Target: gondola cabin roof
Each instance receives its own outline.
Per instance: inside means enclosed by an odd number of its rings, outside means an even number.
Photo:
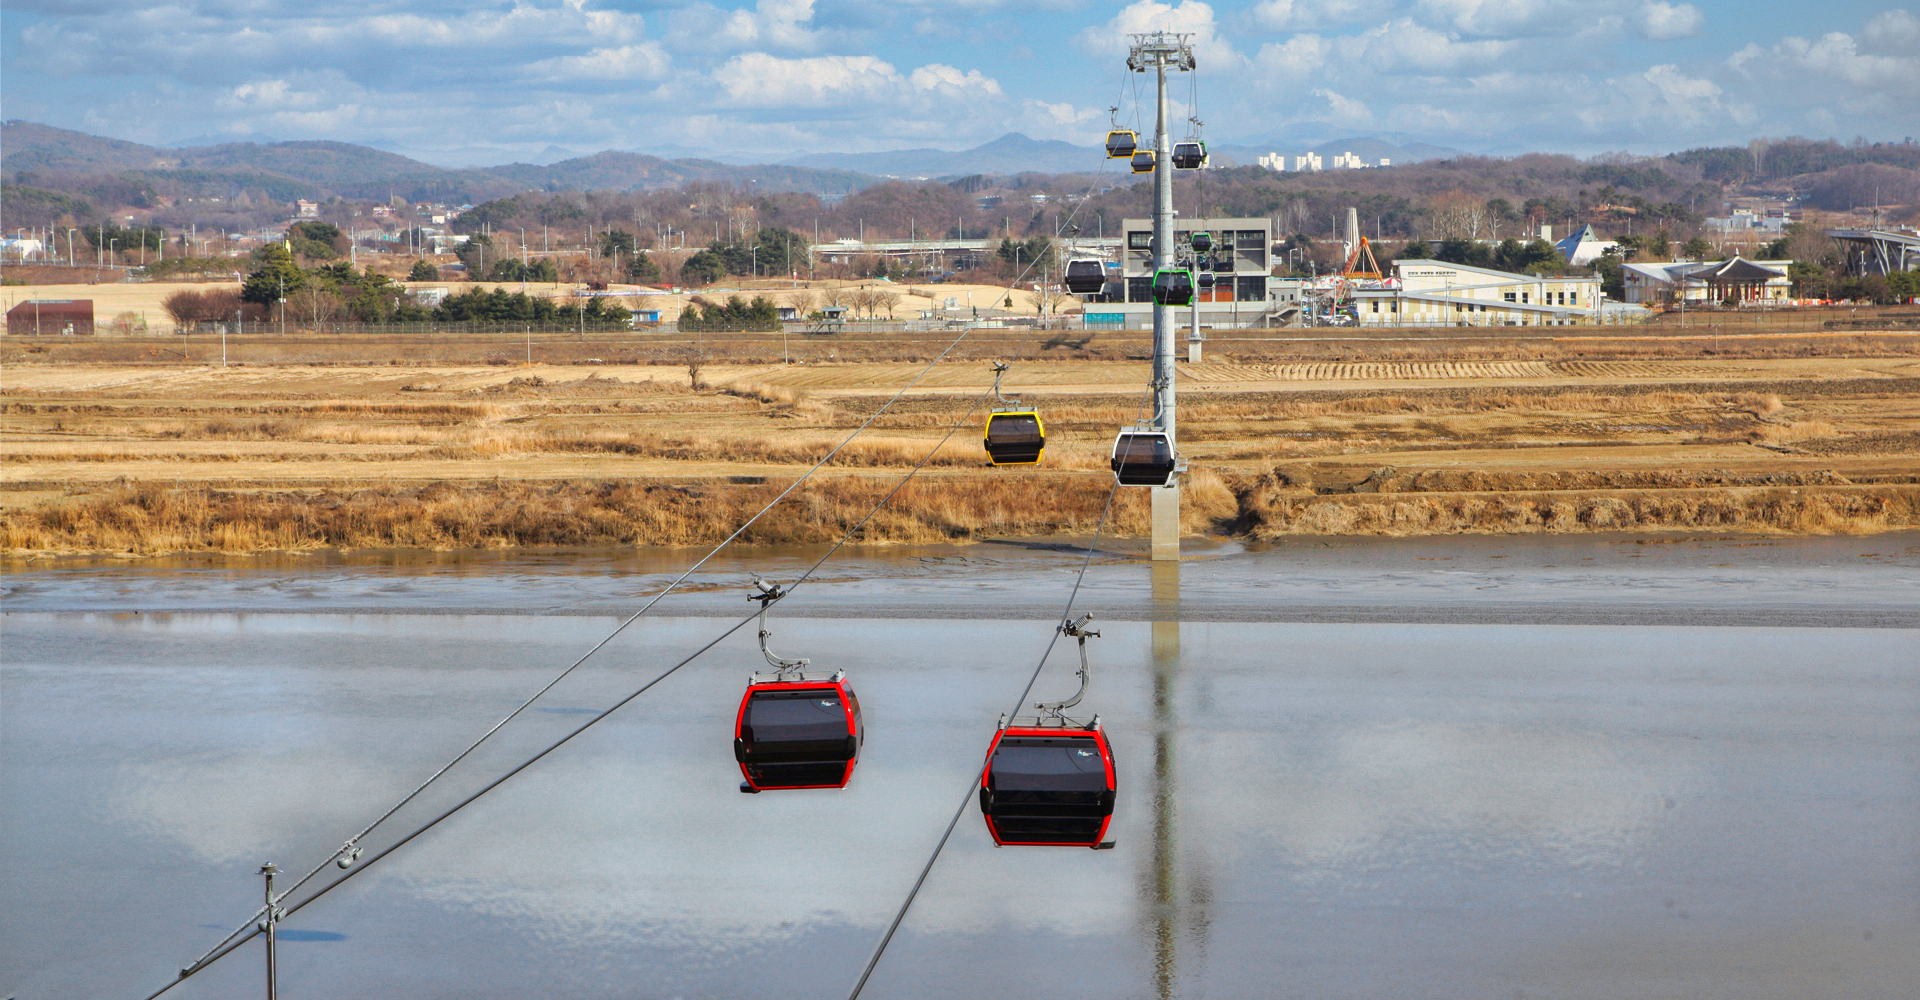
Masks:
[[[840,672],[828,677],[781,679],[756,674],[743,694],[736,716],[733,753],[745,779],[741,791],[805,788],[841,788],[850,780],[865,734],[857,696]]]
[[[983,816],[995,845],[1105,847],[1117,790],[1112,747],[1096,721],[1091,727],[1043,726],[1008,726],[998,731],[989,747],[979,793]]]

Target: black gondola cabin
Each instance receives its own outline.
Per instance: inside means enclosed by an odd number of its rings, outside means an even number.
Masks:
[[[1170,156],[1171,162],[1176,169],[1194,169],[1203,166],[1207,157],[1204,142],[1176,142]]]
[[[984,433],[984,443],[992,465],[1037,464],[1042,458],[1045,442],[1044,426],[1036,410],[1015,410],[990,414]]]
[[[1193,302],[1193,284],[1191,272],[1183,269],[1157,271],[1152,279],[1151,291],[1153,300],[1156,305],[1173,306],[1187,306]]]
[[[1097,294],[1103,290],[1107,281],[1107,272],[1104,263],[1097,259],[1082,258],[1069,261],[1063,279],[1068,291],[1076,295]]]
[[[989,749],[979,792],[982,814],[996,846],[1011,845],[1101,847],[1110,824],[1117,792],[1112,750],[1097,721],[1089,727],[1005,727],[998,731]]]
[[[1178,471],[1176,456],[1169,435],[1160,431],[1134,429],[1122,431],[1117,436],[1109,463],[1119,485],[1128,486],[1165,486]]]
[[[746,783],[742,791],[806,788],[842,788],[850,781],[864,736],[858,698],[840,673],[824,679],[763,680],[757,675],[742,698],[736,718],[734,753]]]

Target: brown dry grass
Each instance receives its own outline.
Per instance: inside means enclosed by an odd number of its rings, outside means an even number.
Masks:
[[[1322,496],[1289,485],[1284,475],[1268,475],[1239,480],[1236,491],[1246,535],[1258,539],[1320,534],[1417,535],[1463,533],[1504,534],[1709,529],[1788,534],[1862,533],[1915,527],[1920,521],[1920,487],[1905,485],[1865,487],[1633,490],[1581,493],[1522,491],[1502,493],[1391,494]]]
[[[12,553],[223,551],[414,547],[431,549],[625,545],[674,546],[716,543],[785,488],[785,483],[721,486],[565,483],[545,485],[483,484],[465,487],[439,484],[416,490],[357,490],[292,493],[238,492],[137,483],[28,510],[0,513],[0,547]],[[1108,496],[1105,482],[1080,477],[1061,477],[1038,498],[1025,481],[983,475],[961,481],[911,482],[862,528],[856,540],[872,543],[927,543],[988,537],[1091,532]],[[886,479],[844,478],[809,481],[740,538],[745,545],[833,542],[851,529],[894,484]],[[1117,498],[1108,530],[1121,536],[1145,529],[1145,497],[1128,490]]]
[[[363,371],[316,377],[309,368],[225,373],[194,388],[118,389],[119,369],[96,377],[102,390],[42,390],[4,401],[6,457],[13,506],[0,513],[0,546],[13,553],[619,544],[694,544],[718,540],[778,487],[762,484],[685,486],[738,475],[789,481],[834,447],[887,397],[875,370],[787,367],[748,373],[702,394],[669,380],[555,379],[550,368],[479,383],[460,370],[376,379]],[[1312,532],[1406,533],[1655,530],[1708,527],[1771,532],[1873,531],[1912,525],[1920,449],[1911,363],[1820,363],[1838,366],[1712,388],[1711,372],[1670,388],[1619,380],[1578,385],[1564,372],[1536,385],[1467,377],[1363,388],[1181,390],[1181,445],[1193,463],[1182,507],[1187,531],[1261,538]],[[1114,382],[1112,372],[1069,369],[1054,379],[1077,394],[1040,400],[1050,440],[1040,469],[986,471],[977,412],[866,532],[869,542],[917,542],[1089,530],[1109,481],[1103,474],[1114,427],[1141,416],[1138,388]],[[752,536],[767,543],[832,539],[905,469],[921,460],[977,396],[961,383],[943,395],[907,396]],[[1121,490],[1115,532],[1133,535],[1144,528],[1144,492]],[[806,389],[766,380],[806,376]]]

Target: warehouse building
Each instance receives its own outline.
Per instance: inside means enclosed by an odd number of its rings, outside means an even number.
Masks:
[[[12,307],[7,314],[7,333],[14,336],[31,335],[90,335],[94,333],[94,300],[26,300]]]
[[[1359,282],[1352,292],[1355,315],[1360,326],[1560,326],[1597,324],[1601,315],[1600,278],[1588,276],[1547,277],[1519,274],[1440,261],[1420,259],[1394,261],[1394,277],[1378,282]]]

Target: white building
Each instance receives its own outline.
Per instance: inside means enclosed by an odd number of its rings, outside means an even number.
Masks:
[[[1704,262],[1682,261],[1671,262],[1627,263],[1622,266],[1625,302],[1644,305],[1676,304],[1681,301],[1702,305],[1732,297],[1739,301],[1785,305],[1791,299],[1790,260],[1749,261],[1737,256],[1726,261]]]
[[[0,238],[0,259],[12,262],[23,262],[29,260],[36,260],[46,256],[47,252],[45,245],[42,240],[23,237]]]
[[[1193,232],[1205,232],[1213,238],[1209,256],[1215,283],[1211,289],[1196,292],[1200,326],[1224,328],[1261,325],[1273,310],[1269,292],[1275,283],[1271,276],[1272,221],[1267,218],[1179,218],[1175,219],[1174,245],[1187,246]],[[1084,321],[1091,327],[1146,329],[1152,326],[1152,220],[1127,218],[1124,222],[1119,282],[1109,281],[1107,301],[1087,301],[1083,308]],[[1188,328],[1192,315],[1186,307],[1174,310],[1179,327]]]
[[[1576,266],[1585,266],[1618,246],[1617,242],[1599,239],[1591,226],[1584,226],[1569,236],[1555,243],[1555,247],[1570,264]]]
[[[1394,278],[1378,283],[1380,287],[1355,289],[1353,294],[1357,318],[1361,326],[1546,326],[1591,325],[1599,322],[1601,298],[1600,278],[1588,276],[1541,277],[1431,260],[1401,260],[1393,262]]]
[[[1308,152],[1291,158],[1292,170],[1296,172],[1319,171],[1326,168],[1322,157],[1318,153]],[[1352,152],[1343,152],[1333,157],[1331,169],[1363,169],[1373,166]],[[1278,172],[1288,171],[1289,157],[1285,154],[1271,152],[1256,158],[1259,166]],[[1376,165],[1380,167],[1389,167],[1392,163],[1391,158],[1382,158]]]

